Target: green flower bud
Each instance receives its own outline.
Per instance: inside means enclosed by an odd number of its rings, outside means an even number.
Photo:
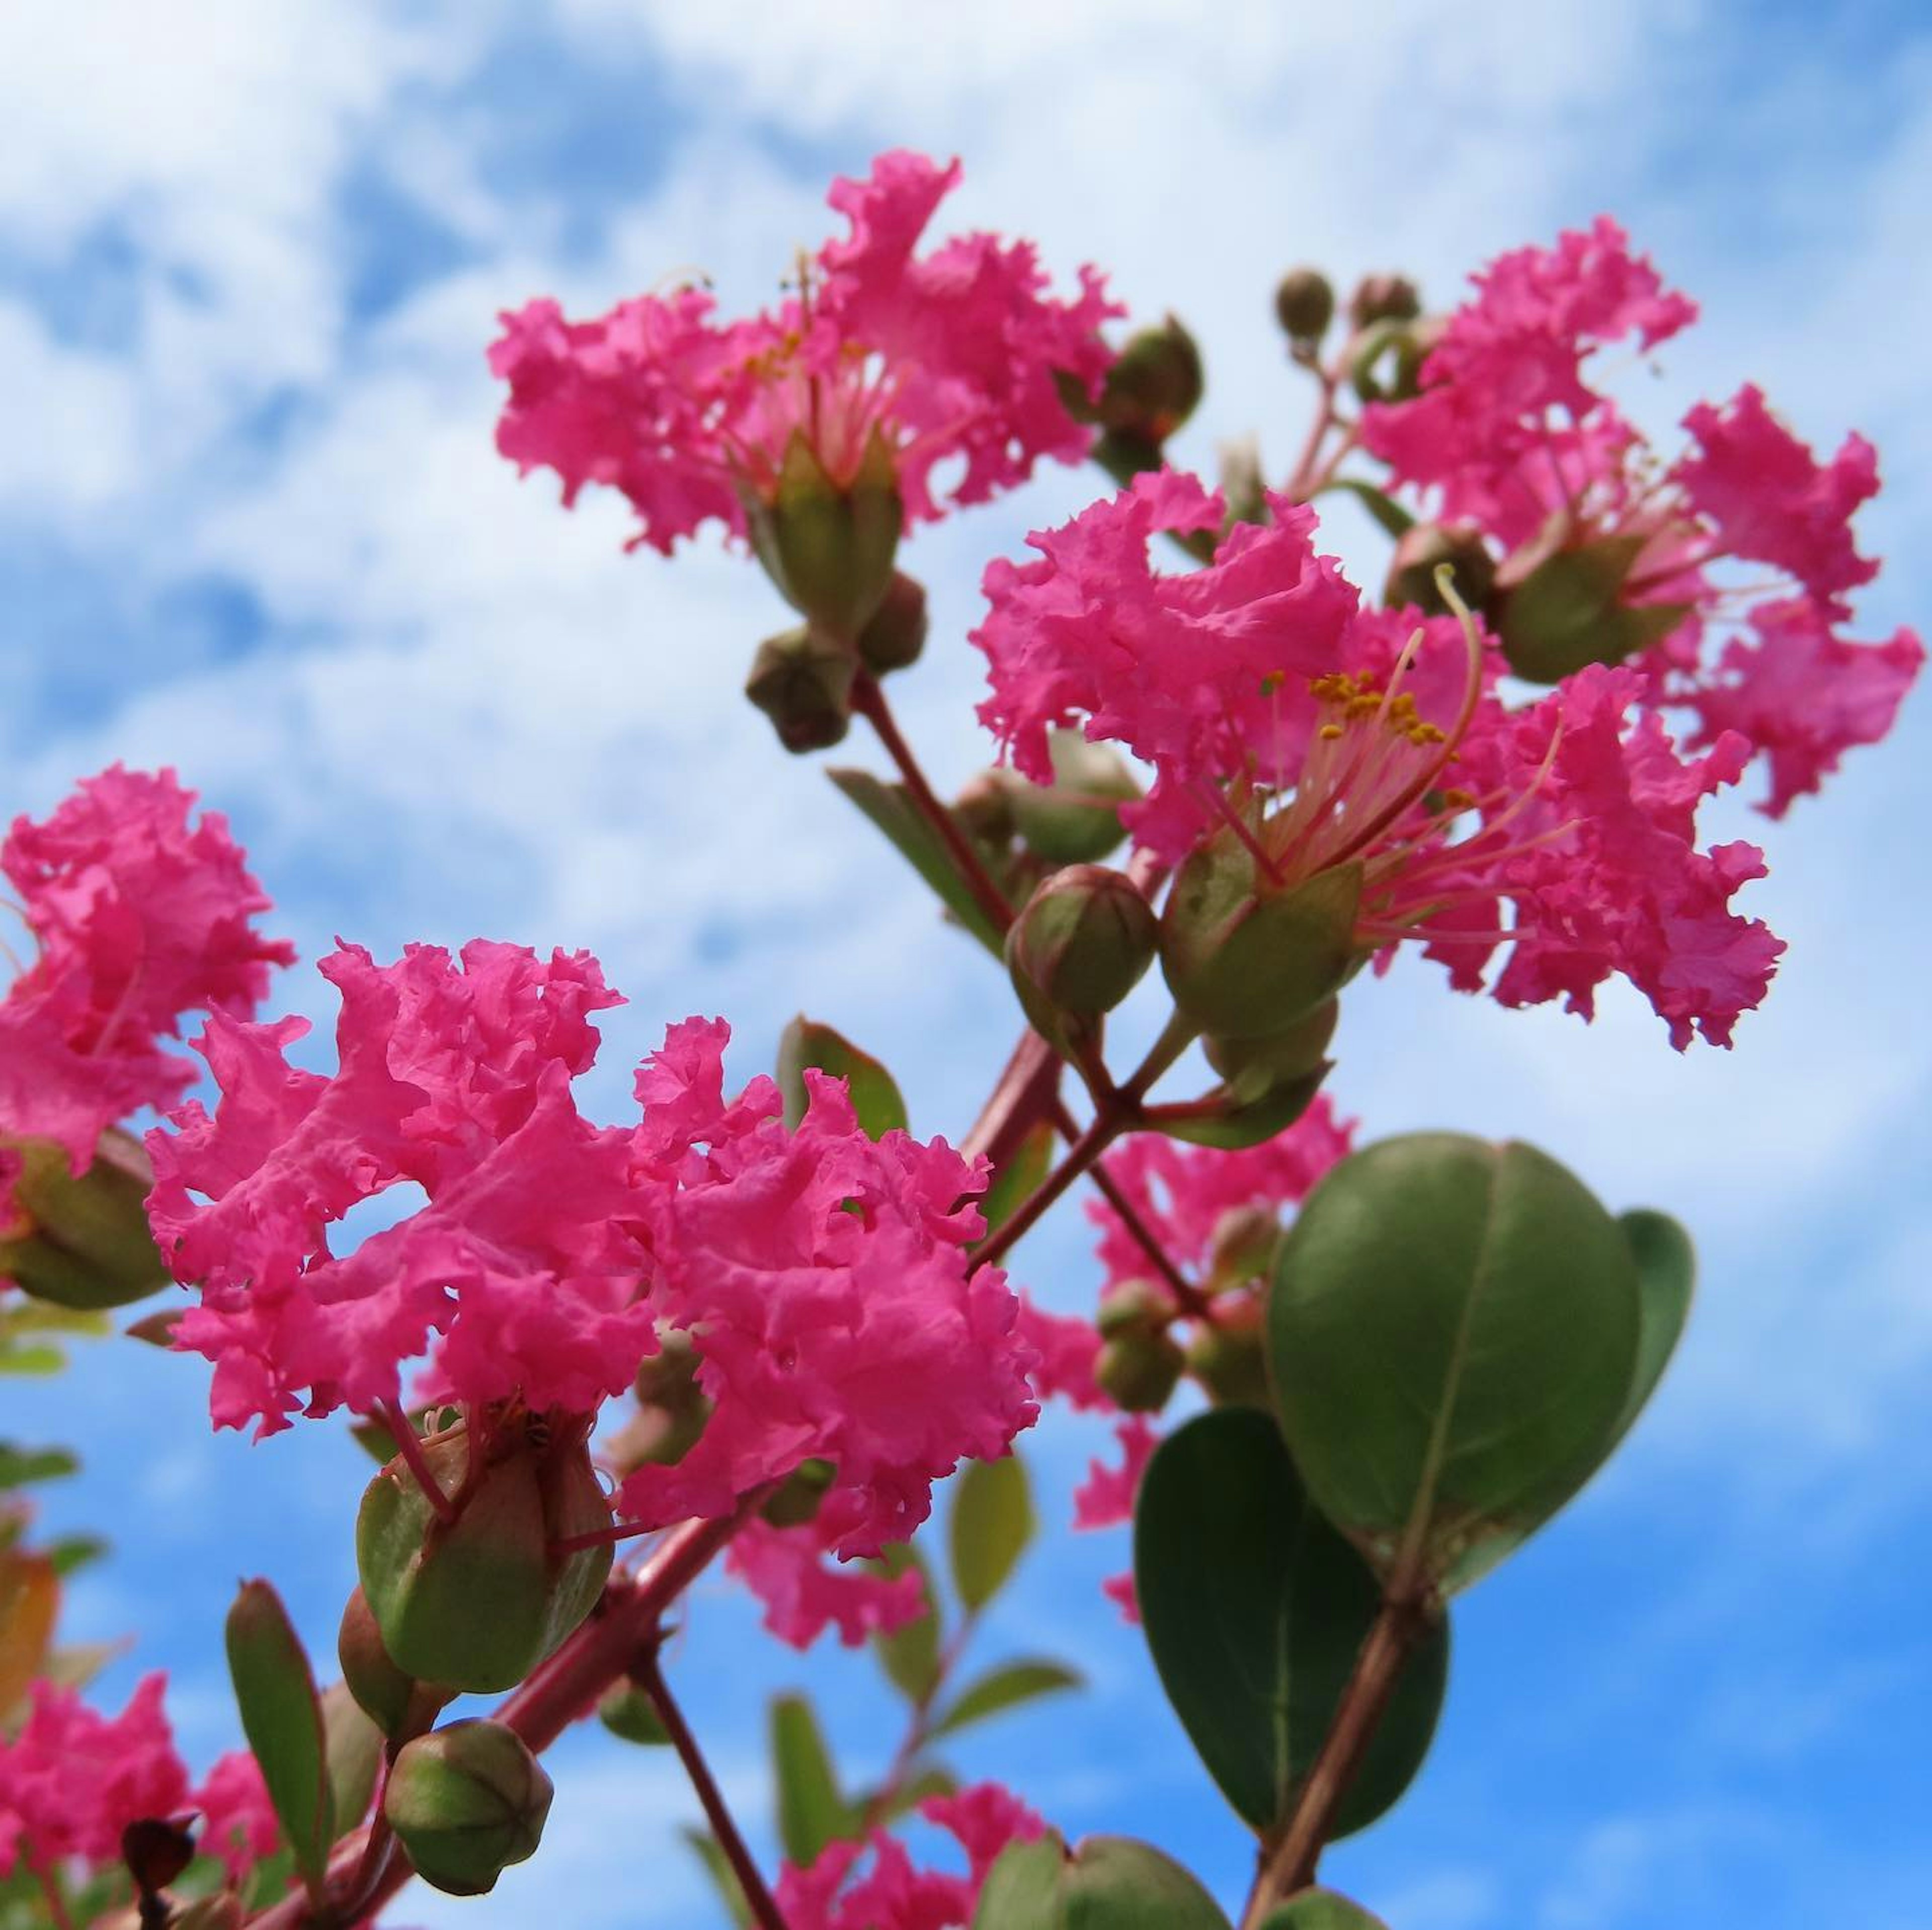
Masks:
[[[859,661],[851,647],[809,626],[800,626],[768,638],[759,646],[745,686],[746,697],[771,719],[782,746],[795,754],[829,748],[842,740],[850,727],[850,691]]]
[[[500,1723],[478,1719],[459,1722],[406,1744],[392,1766],[384,1794],[383,1814],[416,1871],[432,1886],[452,1895],[472,1896],[490,1891],[504,1868],[529,1858],[538,1846],[554,1791],[550,1780],[522,1739]]]
[[[1357,968],[1361,954],[1354,934],[1362,880],[1359,865],[1339,865],[1294,884],[1279,887],[1258,875],[1253,856],[1229,836],[1210,841],[1189,856],[1175,877],[1160,922],[1160,944],[1162,972],[1180,1008],[1207,1033],[1219,1039],[1256,1039],[1282,1034],[1330,998]]]
[[[1267,487],[1258,440],[1251,436],[1220,445],[1220,487],[1226,503],[1228,526],[1245,523],[1264,526],[1271,520],[1265,493]]]
[[[1206,1390],[1216,1404],[1248,1406],[1267,1409],[1270,1399],[1258,1296],[1229,1296],[1216,1302],[1214,1323],[1200,1323],[1189,1341],[1185,1354],[1186,1369]]]
[[[1289,271],[1278,283],[1275,296],[1276,315],[1283,331],[1295,345],[1313,348],[1329,328],[1335,312],[1336,298],[1332,283],[1318,270],[1304,265]]]
[[[748,528],[754,549],[781,595],[811,623],[849,643],[878,609],[890,586],[904,517],[892,451],[875,428],[850,481],[842,486],[830,475],[802,430],[794,431],[770,499],[751,492],[744,498]]]
[[[1108,373],[1098,406],[1099,420],[1110,433],[1158,447],[1190,418],[1202,398],[1205,382],[1199,351],[1190,334],[1171,313],[1162,326],[1139,331],[1128,340]]]
[[[609,1511],[580,1437],[538,1446],[510,1426],[492,1443],[492,1459],[472,1478],[467,1429],[460,1425],[421,1443],[421,1458],[439,1486],[460,1508],[453,1521],[442,1520],[400,1455],[379,1473],[366,1491],[356,1525],[358,1574],[385,1650],[404,1674],[479,1693],[512,1687],[588,1613],[600,1593],[613,1557],[608,1544],[559,1553],[554,1545],[609,1524]]]
[[[1216,1222],[1210,1241],[1208,1287],[1210,1293],[1222,1293],[1237,1288],[1265,1274],[1270,1269],[1282,1230],[1276,1212],[1256,1204],[1228,1209]]]
[[[1434,573],[1439,565],[1447,564],[1452,570],[1456,592],[1471,609],[1480,610],[1486,605],[1496,583],[1496,566],[1478,532],[1471,526],[1420,523],[1414,525],[1396,541],[1384,589],[1384,601],[1391,609],[1412,606],[1432,616],[1454,613],[1442,595]]]
[[[1064,1018],[1091,1021],[1120,1003],[1145,972],[1157,949],[1155,916],[1140,892],[1124,874],[1096,866],[1076,865],[1052,874],[1036,889],[1009,931],[1006,946],[1006,964],[1023,1007],[1042,1036],[1055,1036]]]
[[[836,1465],[828,1460],[813,1457],[799,1465],[765,1503],[760,1512],[766,1522],[781,1528],[801,1526],[814,1518],[836,1473]]]
[[[1339,999],[1331,996],[1300,1019],[1278,1032],[1258,1038],[1232,1038],[1210,1035],[1202,1040],[1204,1053],[1213,1069],[1221,1074],[1231,1101],[1244,1105],[1259,1101],[1288,1084],[1305,1079],[1322,1066],[1339,1021]]]
[[[618,1738],[643,1746],[667,1746],[671,1741],[650,1697],[633,1682],[627,1680],[614,1684],[598,1702],[598,1715],[604,1727]]]
[[[1406,277],[1391,273],[1375,273],[1364,277],[1358,284],[1350,298],[1349,317],[1352,327],[1359,332],[1384,321],[1406,322],[1419,316],[1422,307],[1417,285]]]
[[[1048,733],[1048,751],[1055,776],[1051,786],[1038,786],[1016,776],[1006,776],[1006,793],[1012,823],[1031,853],[1052,864],[1087,864],[1103,859],[1120,844],[1126,834],[1119,815],[1119,805],[1138,800],[1141,790],[1123,760],[1106,746],[1090,743],[1076,730],[1055,730]]]
[[[0,1279],[10,1280],[34,1297],[74,1311],[97,1311],[123,1305],[160,1290],[170,1278],[149,1230],[143,1203],[154,1179],[143,1149],[127,1134],[112,1129],[104,1135],[87,1171],[76,1176],[70,1170],[65,1149],[47,1140],[0,1137],[0,1150],[14,1152],[21,1164],[8,1217],[0,1228]]]
[[[437,1684],[419,1683],[398,1667],[382,1643],[380,1632],[364,1590],[359,1586],[350,1593],[338,1631],[338,1657],[347,1692],[386,1737],[393,1739],[418,1733],[427,1728],[457,1692]]]
[[[1608,536],[1569,547],[1558,547],[1568,530],[1559,523],[1506,561],[1497,578],[1496,631],[1512,670],[1529,681],[1553,685],[1590,664],[1617,664],[1662,640],[1684,622],[1690,607],[1684,604],[1629,604],[1621,600],[1639,555],[1650,539],[1640,535]]]
[[[1002,851],[1014,835],[1015,822],[1011,800],[1013,792],[1023,781],[1005,770],[992,769],[983,772],[969,781],[949,808],[969,835],[993,851]]]
[[[1173,1315],[1173,1305],[1166,1290],[1149,1279],[1136,1278],[1119,1283],[1102,1296],[1094,1324],[1104,1341],[1134,1333],[1156,1334],[1163,1330]]]
[[[1168,1333],[1130,1330],[1103,1343],[1094,1368],[1096,1379],[1102,1390],[1120,1407],[1129,1412],[1156,1412],[1165,1407],[1176,1387],[1185,1364],[1181,1347]]]
[[[859,656],[867,668],[878,676],[908,667],[920,658],[929,631],[926,592],[920,582],[902,571],[896,571],[878,607],[857,633],[856,644]]]

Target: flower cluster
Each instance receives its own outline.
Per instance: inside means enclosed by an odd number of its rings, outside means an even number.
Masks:
[[[1162,473],[1033,541],[1040,562],[988,569],[989,614],[974,638],[988,658],[992,692],[980,715],[1030,771],[1051,725],[1081,722],[1090,738],[1118,740],[1154,766],[1158,781],[1144,804],[1124,812],[1144,846],[1178,862],[1210,837],[1245,849],[1263,889],[1280,893],[1352,867],[1360,878],[1354,942],[1366,953],[1420,937],[1462,989],[1477,989],[1499,947],[1514,953],[1490,989],[1508,1005],[1562,996],[1588,1017],[1596,986],[1621,973],[1650,998],[1681,1049],[1694,1034],[1726,1044],[1736,1017],[1762,998],[1781,943],[1729,908],[1732,895],[1762,868],[1756,847],[1733,844],[1702,853],[1694,842],[1696,802],[1741,775],[1750,747],[1735,733],[1718,736],[1702,759],[1683,757],[1645,707],[1642,672],[1588,666],[1527,711],[1510,711],[1498,695],[1496,652],[1470,622],[1360,610],[1332,561],[1314,555],[1312,513],[1278,502],[1271,526],[1237,528],[1207,568],[1173,577],[1155,571],[1148,549],[1154,532],[1214,527],[1222,505],[1191,479]]]
[[[863,1840],[832,1842],[806,1871],[787,1866],[776,1887],[776,1899],[790,1930],[962,1930],[973,1921],[980,1887],[994,1862],[1010,1845],[1034,1842],[1046,1833],[1042,1819],[998,1785],[982,1782],[949,1797],[931,1797],[917,1806],[920,1816],[950,1834],[967,1854],[970,1868],[964,1876],[917,1869],[902,1845],[883,1830],[872,1830]],[[854,1872],[869,1858],[869,1866],[856,1878]]]
[[[47,1872],[72,1860],[110,1867],[120,1859],[122,1831],[141,1819],[172,1820],[197,1811],[201,1818],[200,1848],[219,1857],[230,1881],[238,1881],[277,1847],[277,1830],[259,1765],[246,1751],[222,1757],[196,1789],[176,1752],[164,1707],[166,1678],[158,1672],[143,1677],[120,1716],[108,1719],[86,1707],[75,1689],[37,1682],[25,1722],[11,1740],[0,1738],[0,1877],[22,1865],[35,1872]]]
[[[792,1131],[769,1078],[724,1096],[722,1022],[686,1021],[637,1074],[641,1119],[629,1128],[595,1126],[578,1113],[571,1083],[597,1049],[589,1014],[616,1002],[592,959],[478,941],[460,956],[419,946],[388,967],[346,946],[321,966],[343,998],[332,1076],[291,1067],[284,1054],[304,1024],[212,1019],[202,1047],[223,1096],[213,1116],[192,1103],[149,1140],[157,1176],[150,1218],[176,1277],[202,1290],[176,1338],[216,1362],[212,1407],[218,1423],[273,1431],[294,1412],[370,1411],[400,1401],[404,1365],[428,1355],[427,1393],[474,1409],[504,1402],[585,1416],[628,1386],[664,1332],[689,1335],[710,1413],[700,1438],[676,1465],[640,1467],[624,1485],[626,1509],[651,1522],[728,1513],[740,1497],[821,1458],[838,1470],[820,1516],[825,1546],[850,1557],[904,1537],[926,1516],[932,1483],[965,1456],[997,1456],[1035,1415],[1013,1298],[998,1269],[968,1267],[984,1177],[944,1143],[860,1131],[842,1082],[813,1076],[810,1110]],[[424,1204],[338,1257],[328,1233],[355,1206],[401,1185],[419,1188]]]
[[[560,477],[567,504],[588,484],[617,487],[638,513],[638,541],[664,552],[710,520],[743,535],[746,496],[772,500],[800,437],[835,487],[848,487],[874,448],[884,449],[909,524],[943,514],[931,480],[935,466],[953,458],[961,468],[945,493],[954,504],[976,504],[1024,480],[1041,458],[1078,460],[1091,438],[1062,400],[1063,381],[1090,395],[1108,365],[1099,325],[1114,313],[1094,271],[1083,269],[1075,298],[1052,297],[1032,245],[974,232],[919,254],[923,232],[962,170],[902,151],[879,156],[868,178],[835,181],[829,199],[850,230],[801,263],[796,292],[777,307],[739,322],[719,323],[710,293],[694,287],[636,298],[595,321],[572,322],[548,298],[506,316],[490,365],[510,388],[497,444],[524,471],[547,466]]]
[[[270,966],[292,961],[292,947],[260,935],[252,920],[269,905],[218,813],[190,822],[195,797],[169,772],[142,774],[116,766],[86,781],[43,823],[16,818],[0,850],[0,862],[36,950],[0,1002],[0,1142],[38,1137],[58,1144],[76,1173],[88,1167],[104,1131],[144,1107],[172,1104],[195,1075],[193,1062],[167,1046],[187,1013],[247,1014],[267,992]]]
[[[1361,439],[1400,484],[1420,490],[1442,520],[1475,532],[1496,547],[1506,638],[1513,617],[1524,628],[1519,667],[1546,655],[1533,631],[1565,601],[1576,647],[1602,661],[1634,652],[1645,674],[1642,701],[1690,714],[1696,749],[1740,733],[1769,775],[1765,810],[1776,817],[1835,769],[1844,751],[1882,737],[1924,661],[1920,640],[1904,628],[1880,643],[1858,643],[1842,634],[1848,593],[1874,578],[1879,565],[1856,550],[1850,519],[1878,490],[1875,451],[1854,434],[1824,463],[1772,413],[1760,390],[1748,384],[1724,406],[1699,403],[1683,419],[1689,446],[1668,462],[1592,379],[1600,350],[1632,337],[1647,352],[1695,319],[1695,305],[1672,291],[1606,218],[1589,230],[1504,256],[1475,277],[1475,296],[1450,316],[1420,371],[1420,393],[1364,410]]]

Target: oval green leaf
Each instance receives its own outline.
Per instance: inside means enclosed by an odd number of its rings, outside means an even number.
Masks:
[[[1402,1585],[1467,1585],[1548,1517],[1609,1449],[1633,1382],[1639,1320],[1637,1269],[1623,1231],[1580,1180],[1530,1146],[1426,1132],[1384,1141],[1343,1161],[1316,1187],[1283,1242],[1269,1297],[1268,1353],[1281,1422],[1297,1468],[1324,1512],[1385,1569],[1406,1566]]]
[[[967,1462],[956,1484],[949,1523],[949,1545],[953,1581],[960,1601],[968,1611],[980,1609],[989,1602],[1010,1578],[1035,1531],[1036,1522],[1025,1466],[1016,1452],[996,1461]]]
[[[787,1859],[799,1869],[809,1866],[830,1842],[847,1833],[853,1823],[850,1809],[839,1792],[835,1769],[814,1708],[802,1695],[786,1694],[773,1698],[770,1710],[770,1732],[776,1788],[779,1835]]]
[[[907,1129],[908,1113],[898,1088],[884,1064],[858,1047],[835,1029],[800,1014],[788,1024],[781,1038],[777,1061],[777,1079],[783,1098],[786,1125],[795,1128],[805,1114],[808,1101],[804,1074],[810,1068],[844,1080],[860,1128],[875,1140],[888,1131]]]
[[[899,1629],[872,1637],[874,1651],[890,1680],[909,1701],[922,1707],[933,1695],[940,1679],[943,1628],[932,1577],[922,1556],[908,1543],[889,1544],[872,1566],[890,1578],[896,1578],[910,1569],[919,1574],[927,1612]]]
[[[978,1722],[1048,1695],[1084,1686],[1084,1679],[1078,1671],[1059,1663],[1044,1659],[1023,1659],[1000,1665],[980,1677],[961,1692],[932,1729],[934,1737],[953,1733]]]
[[[1275,1910],[1264,1921],[1259,1930],[1387,1930],[1382,1922],[1344,1896],[1327,1889],[1312,1888],[1298,1893]]]
[[[1619,1441],[1646,1406],[1672,1357],[1687,1323],[1694,1296],[1696,1266],[1694,1248],[1687,1230],[1670,1215],[1652,1209],[1628,1210],[1618,1219],[1636,1263],[1640,1310],[1637,1344],[1631,1384],[1615,1437]]]
[[[244,1582],[226,1618],[226,1652],[244,1734],[262,1771],[273,1810],[306,1884],[318,1895],[334,1833],[334,1803],[321,1707],[308,1660],[278,1596],[267,1581]]]
[[[1264,1837],[1284,1823],[1322,1746],[1358,1653],[1381,1605],[1381,1589],[1363,1557],[1327,1522],[1306,1496],[1271,1417],[1253,1410],[1228,1407],[1191,1419],[1158,1448],[1144,1476],[1135,1515],[1136,1580],[1144,1627],[1164,1689],[1210,1775],[1243,1820]],[[1374,1821],[1400,1797],[1421,1766],[1434,1732],[1447,1681],[1448,1625],[1441,1623],[1409,1658],[1374,1739],[1336,1812],[1334,1836],[1348,1835]]]

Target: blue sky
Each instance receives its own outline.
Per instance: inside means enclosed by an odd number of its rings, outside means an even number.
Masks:
[[[1139,315],[1175,307],[1204,341],[1211,393],[1182,453],[1255,429],[1279,465],[1302,421],[1267,307],[1283,266],[1406,267],[1440,300],[1486,255],[1607,209],[1705,306],[1705,322],[1630,389],[1657,420],[1753,378],[1820,445],[1858,426],[1880,444],[1888,489],[1862,527],[1888,566],[1861,607],[1867,634],[1925,617],[1932,427],[1919,321],[1932,304],[1922,184],[1932,172],[1932,33],[1910,7],[1500,4],[1314,8],[999,0],[970,13],[891,5],[415,4],[13,0],[0,31],[0,809],[41,808],[111,757],[172,764],[234,820],[308,961],[339,931],[377,951],[482,934],[596,949],[633,1002],[609,1016],[594,1097],[611,1114],[667,1019],[723,1011],[748,1076],[798,1008],[848,1026],[898,1071],[922,1132],[962,1130],[1012,1026],[1005,987],[892,869],[808,760],[782,760],[736,691],[752,645],[784,619],[754,568],[704,547],[673,566],[623,554],[615,505],[565,514],[494,457],[484,349],[497,310],[543,292],[588,309],[701,265],[730,305],[764,301],[796,245],[820,237],[824,181],[900,142],[964,157],[956,221],[1035,235],[1060,274],[1094,259]],[[1571,1513],[1462,1605],[1448,1717],[1417,1791],[1332,1869],[1400,1930],[1639,1930],[1696,1922],[1932,1926],[1921,1739],[1932,1726],[1932,1650],[1918,1608],[1932,1512],[1922,1416],[1932,1362],[1932,1213],[1924,1198],[1932,1045],[1916,997],[1928,921],[1916,812],[1932,730],[1921,700],[1894,740],[1766,836],[1774,868],[1755,905],[1792,946],[1773,996],[1729,1054],[1671,1055],[1647,1010],[1612,999],[1595,1026],[1455,999],[1420,965],[1352,993],[1334,1090],[1372,1134],[1438,1124],[1539,1140],[1616,1203],[1666,1206],[1700,1236],[1705,1290],[1683,1356],[1624,1458]],[[206,1431],[202,1369],[133,1346],[88,1350],[58,1386],[7,1392],[8,1435],[88,1438],[88,1473],[46,1500],[56,1524],[109,1527],[117,1553],[74,1590],[71,1633],[138,1638],[108,1688],[166,1665],[184,1740],[200,1761],[232,1740],[218,1632],[238,1570],[270,1573],[322,1649],[348,1581],[359,1454],[332,1427],[252,1447]],[[984,1656],[1046,1649],[1081,1661],[1089,1693],[962,1743],[962,1767],[1013,1779],[1065,1830],[1144,1833],[1239,1895],[1243,1840],[1162,1707],[1142,1648],[1094,1592],[1125,1555],[1119,1536],[1042,1549],[986,1632]],[[663,1762],[588,1736],[561,1752],[551,1845],[487,1902],[411,1898],[398,1923],[696,1926],[707,1909],[671,1834],[694,1807]],[[856,1773],[891,1745],[864,1659],[794,1656],[756,1638],[746,1605],[716,1585],[700,1592],[675,1668],[730,1787],[768,1842],[759,1737],[764,1697],[809,1677]],[[1094,475],[1057,472],[1004,503],[920,535],[908,560],[932,588],[936,640],[899,700],[907,727],[949,784],[987,755],[971,717],[978,570],[1096,493]],[[1022,1248],[1016,1274],[1060,1305],[1091,1294],[1085,1239],[1070,1217]],[[1050,1521],[1099,1443],[1090,1429],[1052,1424],[1029,1450]],[[1372,571],[1372,541],[1339,517],[1334,540]],[[326,1014],[306,969],[283,1002]]]

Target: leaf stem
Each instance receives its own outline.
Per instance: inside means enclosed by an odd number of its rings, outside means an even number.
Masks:
[[[748,1910],[762,1930],[789,1930],[785,1921],[739,1830],[711,1770],[662,1672],[659,1641],[653,1638],[631,1671],[631,1677],[650,1701],[697,1795],[721,1851],[734,1872]]]

